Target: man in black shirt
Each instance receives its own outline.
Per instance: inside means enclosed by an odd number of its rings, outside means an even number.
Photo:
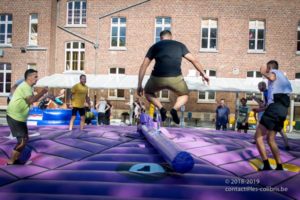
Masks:
[[[145,96],[149,102],[150,102],[160,109],[162,121],[165,121],[167,112],[159,100],[155,95],[155,93],[163,89],[168,89],[172,91],[178,95],[176,102],[170,112],[172,116],[173,121],[178,125],[180,121],[177,112],[178,109],[188,101],[188,94],[189,92],[186,84],[183,78],[181,70],[181,62],[183,57],[192,63],[194,66],[200,73],[204,80],[208,83],[210,79],[205,74],[199,62],[195,58],[188,50],[185,45],[179,42],[172,39],[172,34],[169,30],[165,30],[160,33],[161,41],[158,42],[151,47],[148,51],[140,68],[139,72],[138,87],[137,91],[139,96],[143,96],[143,89],[145,92]],[[144,89],[142,87],[142,82],[146,71],[153,58],[155,60],[155,64],[151,76],[146,85]]]

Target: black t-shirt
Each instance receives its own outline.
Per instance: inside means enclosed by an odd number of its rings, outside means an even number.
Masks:
[[[149,50],[146,55],[150,60],[155,59],[155,64],[154,68],[152,72],[152,75],[158,77],[169,77],[178,76],[182,74],[181,71],[181,67],[182,57],[189,53],[187,47],[183,44],[177,41],[173,40],[162,40],[153,45]]]

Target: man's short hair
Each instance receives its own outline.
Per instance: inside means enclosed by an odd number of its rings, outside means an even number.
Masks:
[[[278,69],[279,67],[279,65],[277,61],[275,60],[270,60],[267,64],[267,65],[271,65],[271,68],[274,69]]]
[[[27,69],[24,74],[24,77],[26,81],[28,77],[33,73],[37,73],[39,71],[32,69]]]
[[[243,97],[243,98],[240,99],[240,101],[244,101],[247,102],[247,99]]]
[[[266,88],[266,83],[263,81],[262,81],[258,83],[258,86],[265,86]]]
[[[86,77],[86,75],[85,74],[81,74],[80,76],[80,80],[82,77]]]
[[[172,36],[172,35],[171,31],[167,30],[164,30],[160,32],[160,37],[166,36],[167,35]]]

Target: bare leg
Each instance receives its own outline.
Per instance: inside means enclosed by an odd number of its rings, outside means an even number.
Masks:
[[[19,158],[21,153],[25,147],[27,143],[28,139],[28,135],[21,138],[17,138],[18,142],[15,147],[13,151],[12,150],[12,155],[10,161],[9,159],[8,164],[14,164]]]
[[[275,141],[276,131],[268,131],[267,140],[270,147],[273,155],[275,159],[277,164],[281,164],[280,153],[279,155],[279,150]]]
[[[267,160],[268,158],[266,152],[265,146],[263,140],[264,135],[265,135],[267,130],[266,129],[263,125],[259,124],[256,130],[255,137],[255,139],[258,151],[259,151],[260,155],[262,158],[262,160]]]
[[[74,121],[76,117],[77,116],[72,116],[70,122],[69,126],[69,130],[72,130],[73,128]]]
[[[85,123],[85,116],[81,116],[80,119],[81,119],[80,122],[80,130],[83,130]]]
[[[289,149],[288,139],[286,133],[282,132],[284,131],[282,130],[279,132],[282,137],[285,144],[285,147],[288,151],[290,148]]]
[[[15,150],[13,150],[12,153],[11,159],[9,160],[7,164],[12,165],[10,164],[14,164],[15,161],[18,160],[19,156],[20,158],[20,152],[19,152]]]
[[[160,109],[163,107],[161,103],[158,98],[157,98],[151,94],[145,94],[146,99],[156,107]]]
[[[181,95],[183,96],[178,96],[176,101],[173,107],[173,109],[177,110],[182,106],[186,104],[188,100],[188,95]]]

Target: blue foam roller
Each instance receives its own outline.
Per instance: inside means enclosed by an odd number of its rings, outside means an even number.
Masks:
[[[20,164],[24,164],[30,159],[32,150],[29,146],[26,145],[24,149],[22,151],[18,160],[19,160]]]
[[[164,135],[161,131],[157,130],[152,126],[142,125],[142,126],[141,130],[145,137],[146,137],[147,141],[151,143],[159,153],[163,156],[167,163],[171,166],[174,171],[181,173],[185,173],[189,171],[193,168],[194,164],[194,160],[190,153],[187,152],[182,150],[174,143]]]

